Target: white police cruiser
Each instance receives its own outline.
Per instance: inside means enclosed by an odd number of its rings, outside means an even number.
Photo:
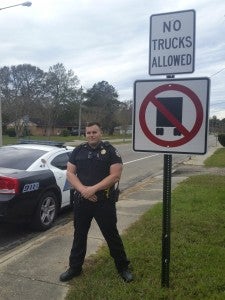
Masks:
[[[50,142],[46,146],[46,141],[42,142],[28,141],[24,140],[19,144],[0,147],[0,221],[29,222],[36,230],[46,230],[51,227],[60,209],[73,203],[72,197],[73,191],[66,179],[66,172],[67,162],[74,147],[63,147],[62,143],[54,143]]]

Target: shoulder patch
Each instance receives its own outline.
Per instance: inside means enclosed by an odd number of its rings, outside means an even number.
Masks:
[[[109,141],[104,141],[103,143],[105,147],[109,147],[111,145]]]
[[[115,153],[118,157],[122,157],[121,156],[118,150],[116,148]]]
[[[87,146],[87,143],[85,142],[80,144],[76,147],[75,148],[75,149],[79,149],[83,147]]]

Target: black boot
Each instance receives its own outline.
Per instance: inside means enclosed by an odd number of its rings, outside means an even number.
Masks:
[[[68,270],[61,274],[59,279],[61,280],[59,281],[65,282],[71,280],[71,279],[80,275],[82,271],[80,269],[79,271],[74,269],[70,267]]]
[[[124,269],[118,273],[120,274],[120,275],[124,281],[124,282],[128,283],[132,281],[133,281],[133,276],[129,269],[127,268],[128,269]]]

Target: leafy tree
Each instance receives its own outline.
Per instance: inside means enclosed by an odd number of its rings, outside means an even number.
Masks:
[[[79,104],[78,103],[78,91],[77,86],[79,82],[78,78],[74,74],[72,70],[66,71],[65,67],[61,64],[57,64],[49,68],[49,72],[45,72],[34,66],[27,64],[0,68],[0,94],[2,101],[3,118],[5,122],[14,122],[17,136],[21,135],[27,122],[24,122],[25,116],[31,119],[38,119],[49,129],[53,128],[56,123],[65,123],[65,120],[70,121],[74,121],[74,113],[78,117]]]
[[[209,129],[211,133],[217,134],[221,132],[223,127],[222,125],[223,125],[222,121],[221,121],[217,118],[218,117],[214,115],[213,117],[209,119]]]
[[[42,114],[47,124],[47,128],[53,128],[57,121],[58,123],[67,112],[71,111],[71,106],[73,106],[74,102],[78,101],[78,91],[77,87],[79,83],[78,77],[74,73],[72,70],[66,71],[65,67],[60,63],[59,63],[49,68],[49,72],[46,75],[46,91],[45,95],[42,100]]]
[[[89,118],[97,120],[102,124],[103,130],[107,131],[109,134],[113,134],[114,128],[117,124],[116,113],[119,107],[120,103],[118,100],[118,94],[115,89],[112,85],[105,81],[102,81],[94,84],[92,88],[88,89],[85,95],[86,99],[87,99],[84,104],[90,108],[89,114]]]
[[[3,111],[3,115],[7,120],[15,123],[15,127],[17,136],[21,134],[24,125],[22,121],[21,121],[25,115],[31,116],[35,114],[35,108],[39,107],[39,102],[42,97],[44,92],[43,89],[45,74],[42,70],[36,67],[26,64],[22,65],[7,67],[6,66],[0,69],[0,87]]]
[[[133,124],[132,123],[132,111],[133,107],[132,104],[132,100],[126,100],[128,101],[121,102],[120,105],[119,110],[117,114],[117,119],[119,124],[121,125],[122,129],[126,135],[129,125]]]
[[[225,147],[225,134],[224,133],[220,133],[219,135],[218,133],[218,140],[220,144],[224,147]]]

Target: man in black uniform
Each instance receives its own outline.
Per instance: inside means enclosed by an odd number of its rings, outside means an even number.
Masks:
[[[101,141],[101,129],[99,123],[93,122],[86,125],[86,135],[87,143],[82,144],[74,149],[69,160],[67,168],[67,179],[75,189],[74,200],[74,236],[73,243],[69,259],[69,269],[60,275],[60,281],[67,281],[81,274],[87,247],[87,236],[93,217],[95,219],[106,241],[118,272],[125,282],[129,282],[133,280],[133,276],[129,270],[128,266],[130,262],[127,258],[122,241],[117,228],[116,203],[114,186],[120,179],[122,171],[122,160],[116,149],[110,143]]]

